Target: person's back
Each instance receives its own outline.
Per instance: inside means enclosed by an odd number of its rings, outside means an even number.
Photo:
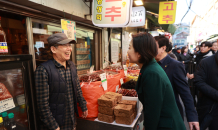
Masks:
[[[218,124],[217,126],[218,118],[218,106],[214,107],[215,103],[217,104],[218,100],[218,88],[217,84],[218,78],[217,72],[218,74],[218,55],[216,52],[216,54],[210,57],[203,59],[199,65],[195,73],[195,78],[194,82],[196,87],[198,88],[199,94],[198,100],[197,107],[199,118],[200,124],[205,124],[203,121],[206,115],[211,111],[212,115],[212,121],[209,125],[209,130],[218,130]],[[216,61],[217,59],[217,63]]]
[[[155,120],[155,115],[160,113],[159,118],[159,123],[157,129],[162,128],[168,128],[172,127],[176,130],[183,130],[187,129],[185,127],[178,108],[175,99],[173,89],[169,80],[166,74],[162,68],[158,65],[156,61],[152,61],[152,63],[148,65],[144,70],[142,67],[141,72],[140,72],[142,76],[138,79],[139,84],[143,84],[143,82],[147,82],[149,85],[148,81],[153,80],[151,78],[155,79],[154,84],[152,88],[146,88],[147,84],[142,88],[153,96],[154,100],[146,101],[145,105],[143,105],[144,109],[144,113],[148,116],[144,118],[146,119],[144,120]],[[148,107],[147,105],[154,104],[153,102],[155,100],[156,104],[162,104],[161,107]],[[145,122],[145,127],[146,125],[149,130],[153,127],[149,127],[149,124]],[[151,89],[155,89],[156,92],[154,93],[153,94]],[[140,91],[139,93],[139,99],[141,96]],[[153,113],[152,111],[156,112],[158,113]]]

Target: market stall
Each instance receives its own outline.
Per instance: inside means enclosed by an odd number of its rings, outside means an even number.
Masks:
[[[138,99],[135,89],[136,84],[139,73],[138,67],[130,67],[126,69],[126,67],[118,66],[107,66],[104,70],[94,71],[91,73],[89,72],[85,75],[80,76],[81,88],[83,92],[84,97],[87,102],[87,106],[89,114],[86,119],[81,118],[82,112],[79,108],[79,118],[77,118],[77,130],[91,129],[90,128],[97,130],[103,130],[101,129],[109,130],[113,129],[114,130],[119,130],[123,129],[130,130],[143,130],[143,118],[142,114],[143,108],[141,103]]]

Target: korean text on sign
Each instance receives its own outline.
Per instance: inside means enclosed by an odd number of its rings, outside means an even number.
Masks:
[[[132,0],[94,0],[93,9],[93,21],[94,25],[113,25],[123,25],[123,26],[129,23],[130,10],[129,7]]]
[[[175,1],[170,1],[166,2],[160,2],[159,7],[159,16],[158,20],[159,24],[173,24],[175,22],[176,14],[176,10],[177,2]]]

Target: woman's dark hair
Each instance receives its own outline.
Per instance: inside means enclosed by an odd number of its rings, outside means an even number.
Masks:
[[[210,47],[212,47],[212,44],[211,43],[206,41],[207,42],[202,42],[201,45],[202,48],[203,44],[205,44],[205,46]]]
[[[166,52],[170,52],[172,49],[173,45],[170,43],[168,47],[166,48]]]
[[[182,55],[187,47],[185,46],[186,47],[182,47],[181,52]]]
[[[157,46],[155,40],[151,34],[147,33],[139,33],[135,35],[132,35],[133,39],[132,41],[134,50],[136,51],[134,52],[138,52],[141,56],[139,60],[139,64],[140,63],[147,65],[158,53]]]

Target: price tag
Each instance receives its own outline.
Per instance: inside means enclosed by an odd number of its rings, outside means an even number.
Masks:
[[[90,73],[93,73],[94,67],[94,66],[93,64],[90,68]]]
[[[124,71],[125,76],[127,76],[127,66],[125,65],[123,65]]]
[[[9,110],[15,107],[15,105],[13,99],[14,98],[7,98],[9,99],[1,100],[0,103],[0,113],[4,112],[5,111]]]
[[[120,80],[121,86],[124,82],[123,81],[123,78],[121,78]]]
[[[107,90],[107,84],[106,73],[102,73],[104,74],[100,74],[100,76],[102,84],[104,90]]]
[[[116,91],[117,93],[119,89],[119,85],[117,85],[116,87]]]
[[[19,95],[15,98],[17,98],[18,105],[22,105],[25,104],[25,98],[24,94],[20,95]]]

